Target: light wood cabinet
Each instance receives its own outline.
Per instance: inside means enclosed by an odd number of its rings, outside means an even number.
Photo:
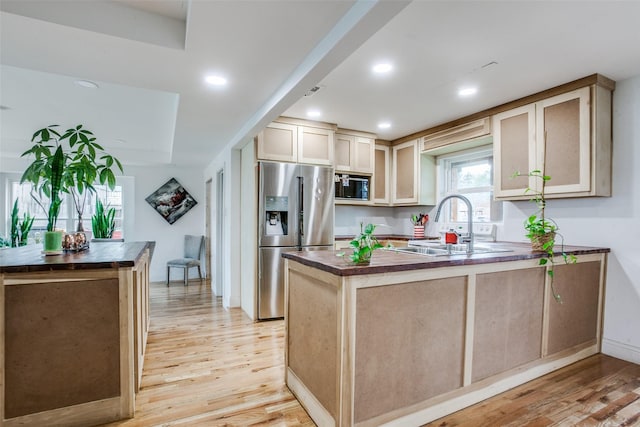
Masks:
[[[605,88],[595,85],[575,90],[497,114],[493,118],[495,170],[494,181],[494,194],[497,199],[525,199],[531,196],[525,193],[525,188],[540,189],[540,178],[512,177],[515,172],[526,173],[537,169],[551,177],[545,188],[546,197],[611,196],[611,91]]]
[[[298,155],[297,162],[310,164],[332,166],[334,162],[334,131],[329,129],[311,127],[309,126],[298,126]]]
[[[555,259],[555,288],[563,296],[563,305],[553,299],[548,273],[549,265],[539,266],[539,259],[527,259],[530,253],[519,259],[481,263],[462,264],[452,260],[450,264],[418,268],[392,271],[393,266],[406,261],[393,251],[377,251],[374,256],[376,267],[357,275],[344,274],[344,260],[337,261],[333,254],[316,254],[311,261],[304,253],[285,253],[285,288],[287,294],[285,364],[285,382],[318,425],[353,426],[402,425],[422,425],[599,352],[607,253],[583,251],[577,263],[565,265],[560,256]]]
[[[436,155],[472,148],[487,144],[486,137],[490,137],[491,129],[491,117],[486,117],[429,134],[421,138],[422,145],[421,151]]]
[[[375,135],[358,132],[338,129],[335,135],[335,170],[341,172],[347,172],[363,174],[373,174],[374,170],[374,157]]]
[[[374,204],[379,204],[388,205],[390,201],[390,147],[385,145],[377,144],[376,143],[374,151],[374,167],[373,184]]]
[[[296,125],[273,122],[258,134],[257,143],[257,157],[261,160],[269,160],[289,162],[297,162],[298,154],[298,129]]]
[[[419,147],[420,140],[416,139],[392,146],[391,167],[392,174],[391,185],[391,205],[431,205],[435,204],[435,159],[431,156],[420,154]]]
[[[314,127],[313,123],[298,120],[294,123],[276,122],[271,123],[257,135],[257,160],[265,160],[311,164],[318,165],[333,166],[334,160],[334,126],[328,124],[324,128],[320,122]]]
[[[391,204],[414,204],[418,202],[419,182],[419,161],[418,140],[403,143],[392,147],[392,181]]]

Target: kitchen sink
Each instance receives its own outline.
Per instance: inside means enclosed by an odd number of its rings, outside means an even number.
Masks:
[[[414,247],[408,247],[390,248],[389,250],[398,252],[411,253],[430,256],[442,256],[463,255],[467,255],[467,248],[466,244],[458,244],[454,245],[438,245]],[[511,250],[481,246],[475,246],[471,254],[499,253],[502,252],[511,252]]]

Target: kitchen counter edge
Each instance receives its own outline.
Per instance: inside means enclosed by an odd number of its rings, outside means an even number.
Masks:
[[[15,248],[8,248],[0,250],[0,273],[22,273],[67,270],[77,270],[133,267],[146,250],[149,249],[149,256],[152,257],[155,246],[155,241],[139,241],[137,242],[106,242],[92,243],[89,249],[81,252],[66,252],[60,255],[45,255],[41,253],[42,245],[31,245]]]
[[[375,252],[369,265],[354,265],[348,261],[350,250],[338,251],[331,251],[286,252],[282,254],[283,257],[320,270],[339,276],[346,276],[376,274],[422,269],[503,262],[541,258],[546,254],[532,251],[529,243],[496,242],[491,244],[500,249],[506,249],[511,252],[501,252],[467,255],[442,256],[434,257],[416,254],[402,253],[383,249]],[[580,255],[599,253],[610,253],[610,248],[575,246],[564,245],[564,253],[575,255],[578,259]],[[560,251],[555,255],[561,255]],[[344,256],[338,255],[344,252]],[[484,242],[482,246],[487,246]]]

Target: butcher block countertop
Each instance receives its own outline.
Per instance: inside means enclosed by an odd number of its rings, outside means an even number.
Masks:
[[[407,253],[401,253],[391,250],[381,249],[374,252],[370,265],[361,266],[355,265],[349,261],[350,249],[332,251],[285,252],[282,257],[340,276],[347,276],[386,273],[431,268],[492,263],[540,258],[545,254],[541,252],[532,252],[530,243],[502,242],[489,243],[480,241],[476,246],[490,247],[503,250],[510,250],[510,252],[481,253],[469,255],[431,256]],[[565,254],[581,255],[610,252],[609,248],[570,246],[564,245]],[[344,256],[338,255],[344,252]]]
[[[0,273],[16,273],[61,270],[76,270],[133,267],[138,259],[148,247],[151,255],[155,246],[155,242],[92,242],[89,249],[81,252],[66,252],[60,255],[42,255],[42,246],[37,244],[16,248],[9,248],[0,250]]]

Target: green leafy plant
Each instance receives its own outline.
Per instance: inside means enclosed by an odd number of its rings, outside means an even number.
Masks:
[[[21,156],[33,156],[35,160],[26,168],[20,183],[29,182],[33,184],[31,195],[48,217],[47,231],[53,231],[58,217],[63,193],[71,193],[78,216],[78,231],[82,231],[82,217],[88,192],[95,193],[94,183],[107,184],[110,189],[114,190],[116,182],[114,171],[116,166],[122,173],[123,169],[119,160],[105,153],[103,147],[97,143],[93,133],[80,125],[68,129],[61,135],[56,129],[59,125],[50,125],[35,132],[30,140],[34,145]],[[45,207],[45,199],[49,199],[49,206]]]
[[[558,231],[557,223],[553,220],[545,216],[546,201],[545,194],[545,186],[552,179],[541,170],[533,170],[525,174],[518,172],[514,173],[512,177],[526,176],[535,178],[540,180],[540,191],[527,186],[525,193],[533,196],[531,201],[535,203],[538,208],[537,212],[531,215],[525,220],[524,227],[527,232],[526,236],[532,243],[533,250],[544,252],[544,257],[539,259],[539,265],[547,265],[547,273],[550,278],[551,291],[555,300],[561,304],[562,300],[561,296],[555,291],[554,284],[555,253],[556,247],[556,241],[558,237],[561,239],[560,244],[561,249],[560,253],[563,258],[565,264],[576,263],[578,259],[572,254],[566,254],[564,250],[564,238]]]
[[[11,247],[25,246],[27,243],[28,235],[32,227],[35,218],[26,213],[23,214],[22,222],[21,220],[20,222],[18,204],[18,199],[16,199],[14,203],[11,215]]]
[[[353,252],[350,256],[350,260],[356,264],[367,264],[370,262],[373,251],[383,247],[383,246],[373,234],[376,227],[375,225],[370,223],[365,226],[361,222],[360,227],[361,231],[359,235],[355,237],[349,244],[353,248]]]
[[[115,218],[116,210],[112,206],[105,211],[103,203],[98,199],[96,202],[96,208],[95,215],[92,216],[92,230],[94,238],[111,238],[115,229]]]

